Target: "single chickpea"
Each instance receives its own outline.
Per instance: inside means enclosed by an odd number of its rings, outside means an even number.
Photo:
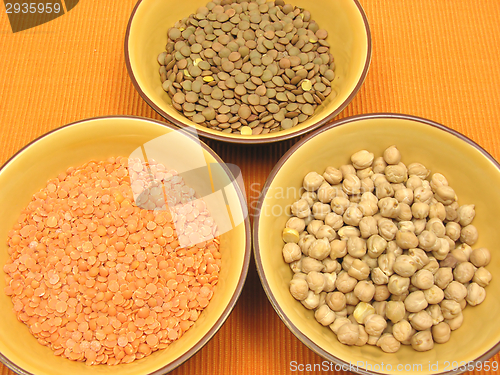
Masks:
[[[365,217],[371,217],[377,213],[378,211],[378,207],[377,202],[376,202],[369,200],[361,200],[358,205],[359,210],[362,212]]]
[[[422,352],[427,351],[432,349],[434,345],[434,343],[431,332],[429,331],[421,331],[413,335],[411,339],[411,345],[414,350]]]
[[[445,319],[445,323],[446,323],[451,327],[449,328],[453,331],[461,327],[463,323],[463,318],[464,320],[463,314],[460,312],[457,316],[451,319]]]
[[[393,268],[396,258],[396,256],[392,253],[381,254],[377,259],[379,268],[388,276],[392,275],[394,272]]]
[[[360,301],[365,302],[369,302],[373,299],[375,292],[375,287],[372,281],[360,280],[357,284],[353,291],[356,296]]]
[[[438,269],[434,275],[434,283],[440,288],[444,290],[453,280],[453,270],[449,267],[443,267]]]
[[[315,293],[311,290],[309,290],[306,298],[305,299],[300,301],[301,302],[303,306],[310,310],[313,310],[318,307],[320,302],[320,298],[318,294]]]
[[[302,233],[305,229],[305,224],[304,220],[297,217],[291,217],[287,222],[285,226],[288,228],[294,229],[295,230],[300,233]]]
[[[330,212],[325,216],[324,223],[336,231],[342,227],[344,223],[343,222],[342,216],[335,213],[334,212]]]
[[[343,215],[348,207],[349,207],[350,203],[349,199],[348,199],[344,197],[338,197],[340,196],[333,198],[330,204],[331,208],[332,209],[330,210],[339,215]]]
[[[379,231],[379,235],[387,241],[392,241],[395,237],[398,230],[397,226],[396,225],[392,220],[385,218],[381,218],[378,223]]]
[[[470,306],[476,306],[482,303],[484,300],[486,296],[486,292],[484,288],[478,284],[473,282],[467,286],[467,295],[466,299]]]
[[[440,306],[436,304],[432,305],[429,305],[427,309],[425,310],[431,317],[434,326],[435,325],[436,325],[443,321],[444,321],[444,317],[443,317]]]
[[[314,219],[316,220],[312,220],[307,226],[307,232],[311,235],[315,236],[317,232],[322,225],[324,225],[324,223],[322,220]]]
[[[366,242],[367,250],[368,255],[373,258],[375,259],[379,257],[385,250],[387,247],[387,241],[377,234],[373,234]]]
[[[378,234],[378,227],[376,219],[371,216],[366,216],[368,217],[363,217],[359,222],[359,227],[361,235],[364,239],[367,239],[372,236]]]
[[[467,288],[461,283],[457,281],[452,281],[446,288],[444,291],[444,295],[446,299],[453,300],[460,303],[463,299],[464,300],[467,295]]]
[[[339,169],[343,175],[343,179],[344,179],[349,175],[354,175],[356,174],[356,170],[352,164],[346,164],[339,167]]]
[[[432,327],[433,323],[432,317],[430,315],[426,310],[423,310],[419,312],[414,314],[410,314],[409,317],[410,322],[414,329],[418,331],[423,331],[428,329]]]
[[[398,257],[397,257],[393,266],[393,268],[394,272],[403,277],[410,277],[414,275],[417,269],[417,267],[413,258],[408,255],[402,255]]]
[[[436,189],[442,186],[447,186],[449,185],[447,180],[445,176],[440,173],[434,173],[431,178],[430,183],[432,189],[435,193]]]
[[[365,255],[367,250],[366,241],[361,238],[357,237],[350,237],[347,241],[347,250],[350,255],[356,258],[360,258]]]
[[[370,177],[360,178],[361,182],[361,193],[363,194],[367,192],[373,192],[375,188],[374,182],[371,179],[371,175]]]
[[[347,241],[346,241],[335,239],[330,244],[330,258],[335,259],[343,258],[347,253]]]
[[[359,280],[363,280],[367,279],[370,273],[370,269],[368,265],[364,262],[358,259],[354,259],[354,260],[351,267],[349,268],[348,273],[351,277],[353,277],[359,281]]]
[[[371,257],[367,254],[366,254],[360,259],[364,262],[369,266],[370,270],[370,271],[378,267],[378,259],[373,258]]]
[[[323,178],[329,183],[333,185],[336,185],[342,182],[342,173],[336,168],[330,166],[326,168],[324,173],[323,174]]]
[[[438,202],[434,202],[429,205],[429,218],[432,219],[438,219],[443,222],[446,218],[446,211],[445,207],[442,203]]]
[[[353,226],[358,226],[360,222],[363,217],[363,213],[362,212],[358,207],[353,205],[354,206],[348,206],[343,215],[343,219],[345,224]]]
[[[479,248],[472,251],[470,255],[470,261],[474,266],[479,267],[484,267],[488,265],[491,259],[491,255],[488,249],[484,248]]]
[[[446,235],[452,239],[453,241],[457,241],[460,237],[461,230],[461,226],[458,223],[454,222],[448,222],[445,227]]]
[[[287,243],[298,243],[300,237],[299,233],[295,230],[290,228],[284,228],[282,236],[284,242]]]
[[[416,176],[409,176],[409,177],[405,184],[408,189],[412,190],[412,194],[416,188],[421,187],[423,186],[422,179]]]
[[[388,182],[385,182],[378,184],[375,190],[375,194],[378,199],[381,199],[389,197],[394,197],[395,192],[394,191],[392,184]]]
[[[443,344],[449,341],[450,340],[451,332],[450,326],[446,323],[442,322],[438,324],[433,326],[431,332],[432,332],[432,336],[434,341],[439,344]]]
[[[411,176],[416,176],[423,180],[424,180],[429,176],[430,172],[423,164],[419,163],[412,163],[408,165],[408,175]]]
[[[290,282],[290,287],[289,287],[291,295],[296,299],[300,301],[302,301],[306,299],[308,295],[309,289],[308,283],[305,279],[293,278]]]
[[[404,302],[400,301],[388,301],[386,307],[386,317],[392,321],[394,323],[396,323],[404,319],[406,311],[404,304]]]
[[[316,233],[316,238],[321,239],[326,239],[329,243],[335,239],[336,237],[336,233],[334,229],[327,225],[322,225],[318,230]]]
[[[324,181],[324,178],[316,172],[309,172],[304,178],[303,182],[303,186],[306,191],[316,191],[321,186]]]
[[[388,288],[391,293],[394,296],[392,297],[397,296],[405,294],[407,292],[410,285],[410,279],[406,277],[402,277],[398,275],[394,274],[390,276],[388,284]]]
[[[435,191],[435,197],[437,200],[445,205],[449,205],[450,204],[457,200],[456,195],[454,189],[449,186],[439,186]]]
[[[343,259],[341,265],[342,265],[342,269],[348,272],[350,268],[351,268],[353,263],[356,258],[355,258],[348,254]]]
[[[303,219],[307,217],[311,214],[311,209],[306,199],[301,199],[296,202],[292,204],[291,208],[292,214],[301,219]]]
[[[406,181],[408,177],[408,172],[406,167],[403,163],[399,163],[396,165],[388,165],[385,170],[385,174],[388,181],[392,183],[396,183],[397,184],[406,182]]]
[[[283,250],[283,256],[286,263],[290,263],[297,260],[301,259],[302,255],[302,252],[299,246],[295,243],[288,243],[284,245]]]
[[[413,259],[418,270],[422,269],[429,264],[430,260],[426,253],[421,249],[417,248],[413,248],[408,250],[408,255]]]
[[[423,291],[425,298],[429,305],[435,305],[440,303],[444,298],[444,291],[434,284],[433,286]]]
[[[364,321],[365,329],[366,332],[371,336],[379,336],[382,334],[384,330],[387,326],[387,321],[381,315],[375,314],[371,314],[366,317]]]
[[[411,284],[420,289],[425,290],[431,288],[434,284],[434,276],[431,271],[426,270],[422,269],[418,271],[411,277]]]
[[[445,205],[446,214],[446,218],[445,220],[449,222],[454,222],[458,221],[458,214],[457,212],[459,207],[458,202],[454,202],[449,205]]]
[[[397,213],[398,201],[394,198],[387,197],[379,200],[378,205],[380,213],[383,217],[388,218],[395,218],[397,217]]]
[[[402,232],[408,232],[415,233],[415,226],[413,222],[411,221],[399,221],[397,224],[398,230]]]
[[[468,262],[465,262],[458,264],[453,271],[453,275],[455,280],[463,284],[469,282],[473,277],[476,270],[476,269],[472,263]]]
[[[313,235],[305,235],[299,239],[298,245],[304,255],[308,256],[309,252],[309,249],[312,244],[316,239]]]
[[[315,317],[318,322],[324,326],[328,326],[332,324],[335,320],[336,317],[334,312],[333,312],[326,304],[321,306],[315,311]]]
[[[318,189],[317,193],[317,197],[318,201],[322,203],[329,204],[333,198],[335,198],[337,195],[336,189],[331,186],[327,183],[326,182]]]
[[[376,174],[374,173],[371,177],[372,180],[374,184],[375,189],[376,188],[382,184],[384,184],[389,183],[385,175],[386,174]]]
[[[384,173],[385,169],[385,168],[387,165],[383,157],[378,157],[374,159],[372,166],[374,173]]]
[[[424,219],[428,216],[429,212],[429,205],[425,203],[421,202],[416,202],[412,204],[411,208],[413,217],[417,219]]]
[[[354,312],[353,311],[353,316],[355,319],[359,324],[363,324],[363,323],[367,316],[371,315],[375,313],[375,309],[374,308],[371,304],[364,302],[359,302],[356,306]]]
[[[345,294],[346,298],[346,304],[349,305],[355,306],[359,304],[360,301],[359,300],[354,293],[354,291],[350,292]]]
[[[389,147],[384,151],[383,156],[384,161],[388,164],[394,165],[399,163],[401,160],[401,154],[400,152],[395,145]]]
[[[429,259],[429,263],[422,268],[431,271],[435,276],[435,274],[440,267],[438,262],[437,259],[432,256],[430,256]]]
[[[366,150],[362,150],[355,153],[351,156],[351,161],[355,169],[363,169],[367,168],[371,166],[374,160],[374,154],[369,152]]]
[[[429,205],[431,204],[434,196],[432,190],[428,188],[424,187],[424,185],[421,187],[419,187],[414,190],[414,203],[418,203],[416,202],[423,203]],[[422,183],[424,184],[425,179]]]
[[[412,213],[411,208],[408,204],[404,203],[399,203],[396,208],[396,217],[395,219],[399,221],[408,221],[412,219]]]
[[[376,301],[372,303],[375,310],[375,314],[382,316],[385,320],[386,316],[386,313],[387,301]]]
[[[416,219],[414,218],[411,220],[415,227],[415,229],[414,233],[418,236],[425,230],[426,222],[427,222],[426,219]]]
[[[485,287],[489,284],[492,278],[491,274],[487,269],[483,267],[479,267],[476,271],[472,280],[472,282],[476,283],[480,286],[484,288]]]
[[[412,232],[403,232],[398,230],[398,231],[395,236],[397,245],[403,249],[409,249],[418,247],[419,241],[416,235]]]
[[[409,340],[412,336],[412,327],[410,323],[406,320],[405,321],[404,319],[397,322],[393,325],[393,330],[392,334],[399,342],[404,343],[404,342]]]
[[[442,238],[444,237],[446,233],[446,229],[443,223],[440,219],[436,218],[432,218],[427,222],[426,226],[426,230],[436,234],[437,237]]]
[[[324,220],[327,214],[331,212],[331,208],[329,204],[321,203],[322,202],[317,202],[313,204],[312,209],[312,213],[315,219],[318,220]]]
[[[404,188],[399,190],[394,193],[394,196],[397,201],[401,203],[404,203],[408,205],[412,205],[413,201],[413,190],[408,188]]]
[[[292,272],[297,273],[301,273],[302,271],[302,258],[289,264],[292,271]]]
[[[400,348],[401,344],[391,333],[384,333],[378,340],[376,345],[381,348],[383,352],[389,353],[393,353],[397,352]]]
[[[331,292],[335,290],[336,284],[337,274],[334,272],[330,272],[332,273],[323,273],[325,279],[325,283],[323,289],[324,292]]]
[[[324,265],[323,272],[328,273],[336,272],[337,268],[339,265],[339,264],[336,260],[329,257],[328,257],[321,261],[323,265]]]
[[[348,323],[343,325],[339,328],[337,335],[338,340],[343,344],[348,345],[355,345],[357,341],[359,338],[359,330],[357,325],[352,323]]]
[[[415,313],[425,309],[428,305],[427,301],[426,301],[424,293],[421,291],[414,291],[407,296],[404,302],[407,311]]]
[[[453,319],[463,312],[459,303],[453,300],[449,300],[445,299],[440,303],[441,310],[445,319],[449,320]]]
[[[470,224],[473,220],[475,216],[475,205],[471,204],[472,205],[463,205],[458,208],[457,212],[457,216],[459,224],[463,227],[464,227]]]
[[[326,280],[324,274],[320,272],[314,271],[307,273],[306,281],[308,284],[309,289],[311,290],[316,294],[318,294],[322,292],[325,285]]]
[[[440,246],[440,242],[436,234],[427,230],[424,230],[418,235],[419,245],[420,248],[426,251],[431,251],[438,248]]]
[[[378,302],[385,301],[389,299],[391,295],[388,289],[387,285],[376,285],[375,288],[375,293],[373,299]]]
[[[335,313],[336,317],[335,321],[328,327],[336,334],[338,334],[339,329],[345,324],[348,324],[352,322],[346,317],[342,317]]]
[[[306,273],[306,274],[312,271],[316,271],[319,272],[323,270],[324,269],[324,265],[318,260],[314,258],[310,257],[304,257],[301,262],[302,272]]]
[[[306,191],[301,195],[301,199],[302,199],[306,200],[310,208],[311,207],[312,207],[314,203],[318,201],[317,194],[316,192],[310,192]]]
[[[378,267],[372,269],[371,274],[371,280],[377,285],[383,285],[388,284],[389,280],[389,277]]]
[[[374,173],[373,174],[373,169],[370,167],[366,167],[368,168],[361,169],[357,169],[356,174],[361,181],[362,181],[365,179],[367,179],[371,181],[371,177]]]
[[[337,275],[336,287],[340,292],[344,293],[348,293],[353,291],[357,283],[357,280],[349,275],[346,271],[342,271]]]
[[[342,183],[343,190],[346,194],[350,195],[354,195],[362,193],[361,192],[361,180],[358,178],[356,174],[348,174],[348,175],[344,177],[344,179]]]
[[[343,310],[346,306],[346,298],[344,293],[337,291],[329,293],[328,293],[326,297],[326,302],[329,308],[333,311],[339,311]]]

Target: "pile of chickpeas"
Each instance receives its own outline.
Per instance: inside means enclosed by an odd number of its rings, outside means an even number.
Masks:
[[[363,150],[351,155],[351,163],[338,168],[328,167],[322,175],[315,172],[308,173],[303,180],[304,193],[291,207],[292,215],[283,231],[283,257],[295,273],[289,285],[291,294],[308,309],[315,310],[315,319],[324,326],[329,326],[340,342],[346,345],[375,345],[389,353],[397,352],[401,345],[410,345],[417,351],[431,350],[435,343],[446,343],[450,338],[451,331],[458,329],[463,323],[463,310],[467,305],[476,306],[484,301],[486,295],[485,288],[493,278],[486,267],[490,261],[490,252],[485,248],[472,248],[478,240],[478,231],[472,223],[475,216],[475,208],[473,204],[459,205],[457,196],[445,177],[439,173],[432,174],[424,165],[417,163],[406,165],[401,162],[401,154],[395,145],[386,149],[381,157],[375,158],[373,153]]]

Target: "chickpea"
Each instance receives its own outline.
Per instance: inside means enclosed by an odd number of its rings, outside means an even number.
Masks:
[[[414,190],[414,203],[424,203],[428,205],[432,204],[433,195],[434,197],[432,190],[425,187],[424,186],[424,182],[426,181],[422,181],[423,186],[419,187]]]
[[[438,269],[434,275],[434,283],[440,288],[444,290],[453,280],[453,272],[451,268],[447,267],[443,267]]]
[[[434,233],[427,230],[424,230],[419,236],[418,234],[419,246],[420,248],[426,251],[432,251],[439,248],[440,244],[439,240],[438,242],[438,238]]]
[[[410,314],[409,317],[410,322],[414,329],[418,331],[423,331],[428,329],[432,327],[433,323],[432,317],[430,315],[426,310],[423,310],[419,312],[414,314]]]
[[[438,286],[434,285],[433,286],[423,291],[425,298],[429,305],[434,305],[438,304],[443,300],[445,295],[443,290],[438,287]]]
[[[322,292],[325,285],[326,281],[324,274],[320,272],[314,271],[307,273],[306,283],[307,281],[309,289],[313,291],[316,295]]]
[[[374,160],[374,154],[369,152],[365,150],[361,150],[361,151],[354,153],[351,157],[351,161],[355,169],[364,169],[372,166],[372,164]]]
[[[302,272],[306,273],[306,274],[312,271],[316,271],[319,272],[323,270],[324,266],[320,261],[314,258],[310,257],[304,257],[303,259],[302,257],[302,262],[301,266],[302,268]]]
[[[424,219],[428,216],[429,212],[429,205],[425,203],[421,202],[416,202],[412,204],[411,208],[413,217],[417,219]]]
[[[417,291],[410,293],[406,298],[404,302],[407,311],[415,313],[425,309],[428,305],[427,301],[426,301],[424,293],[421,291]]]
[[[460,312],[455,318],[451,319],[445,319],[445,321],[443,321],[449,325],[451,330],[453,331],[461,327],[463,323],[463,314]]]
[[[434,203],[434,202],[429,205],[429,218],[434,219],[438,219],[443,222],[446,218],[446,211],[445,207],[442,203],[438,202]]]
[[[474,245],[477,241],[478,235],[477,230],[475,226],[471,224],[468,225],[464,227],[463,227],[461,232],[460,233],[460,241],[470,246]]]
[[[346,164],[341,166],[340,165],[339,169],[342,174],[344,180],[348,175],[354,175],[356,174],[356,170],[352,164]]]
[[[379,157],[375,158],[372,165],[373,171],[375,173],[384,173],[385,169],[385,168],[387,165],[383,157]]]
[[[368,265],[364,262],[358,259],[354,259],[354,260],[351,267],[349,268],[348,273],[351,277],[353,277],[358,280],[363,280],[367,279],[370,273],[370,269]]]
[[[448,205],[456,201],[456,195],[454,189],[449,186],[441,186],[436,188],[435,193],[435,197],[437,200],[445,205]]]
[[[468,262],[464,262],[459,264],[458,264],[453,271],[453,273],[454,279],[458,281],[463,284],[469,282],[473,277],[476,270],[476,269],[472,263]]]
[[[299,239],[298,245],[304,255],[308,256],[309,252],[309,249],[312,244],[316,239],[313,235],[307,235]]]
[[[357,341],[359,338],[359,330],[357,325],[352,323],[348,323],[343,325],[339,328],[337,335],[338,341],[346,345],[355,345]]]
[[[457,281],[452,281],[446,288],[444,291],[444,295],[446,299],[453,300],[460,303],[463,299],[464,300],[467,295],[467,288],[461,283]]]
[[[418,248],[413,248],[408,250],[408,254],[413,260],[416,266],[417,270],[420,270],[429,264],[430,260],[426,253],[422,250]]]
[[[352,257],[359,258],[366,254],[367,249],[366,248],[366,242],[362,238],[356,237],[350,237],[347,241],[347,250],[348,252]]]
[[[461,312],[462,311],[461,307],[459,303],[453,300],[449,300],[445,299],[440,303],[441,310],[445,319],[449,320],[453,319],[458,316]]]
[[[342,216],[335,213],[334,212],[330,212],[325,216],[324,223],[336,231],[342,227],[344,223],[343,222]]]
[[[426,230],[431,232],[435,234],[437,237],[442,238],[444,237],[446,233],[446,229],[443,223],[440,219],[436,218],[432,218],[427,222],[426,226]]]
[[[438,260],[445,260],[450,251],[450,243],[444,238],[438,238],[438,242],[439,246],[436,246],[436,249],[432,251],[433,256]]]
[[[445,176],[439,173],[434,173],[431,178],[430,183],[430,185],[433,191],[435,192],[437,189],[438,188],[442,186],[447,186],[449,185],[447,180]]]
[[[292,280],[295,279],[301,279],[306,280],[307,276],[307,274],[300,272],[298,272],[294,274]]]
[[[401,160],[401,154],[395,145],[389,147],[384,151],[383,156],[384,161],[388,164],[392,164],[393,165],[398,164]]]
[[[397,227],[392,220],[384,218],[382,218],[378,223],[379,231],[379,235],[387,241],[390,241],[394,239],[398,230]]]
[[[324,173],[323,174],[323,178],[329,183],[333,185],[335,185],[341,183],[342,179],[342,173],[336,168],[330,166],[326,168]]]
[[[481,267],[476,270],[476,271],[472,280],[472,282],[476,283],[480,286],[484,288],[485,287],[489,284],[492,278],[492,276],[490,272],[485,268]]]
[[[335,198],[337,195],[336,189],[331,186],[325,182],[318,190],[317,193],[317,199],[322,203],[329,204],[333,198]]]
[[[292,272],[297,273],[301,273],[302,271],[302,258],[298,260],[290,263],[290,267],[292,271]]]
[[[375,288],[374,300],[378,302],[385,301],[390,298],[391,295],[388,289],[387,285],[376,285]]]
[[[397,224],[398,230],[402,232],[410,232],[414,234],[415,232],[415,226],[413,222],[411,221],[399,221]]]
[[[402,277],[398,275],[394,274],[390,276],[388,284],[388,288],[392,295],[395,296],[403,295],[406,291],[407,292],[410,285],[410,279],[406,277]]]
[[[336,234],[334,229],[327,225],[322,225],[318,230],[316,233],[316,238],[319,239],[326,239],[328,242],[328,246],[329,248],[329,243],[335,239],[336,238]]]
[[[408,167],[408,175],[411,176],[416,176],[423,180],[424,180],[429,176],[430,172],[423,164],[419,163],[411,163]]]
[[[412,336],[412,327],[408,321],[403,319],[397,322],[393,325],[393,333],[392,333],[395,338],[402,343],[409,340]]]
[[[448,222],[446,225],[445,229],[446,235],[452,239],[453,241],[457,241],[460,237],[461,230],[461,226],[457,223],[453,222]]]
[[[336,317],[336,318],[332,324],[328,327],[336,334],[338,334],[339,329],[345,324],[348,324],[352,322],[346,317],[342,317],[335,313]]]
[[[296,299],[300,301],[301,301],[305,300],[308,296],[309,288],[308,284],[306,280],[297,278],[293,278],[290,282],[290,287],[289,287],[291,295]]]
[[[381,270],[388,276],[392,275],[394,272],[393,268],[396,258],[396,256],[392,253],[385,253],[387,254],[383,254],[378,257],[378,265]]]
[[[373,174],[371,177],[372,180],[374,184],[375,189],[382,184],[384,184],[389,183],[389,182],[384,174]]]
[[[344,177],[344,179],[342,183],[343,190],[346,194],[350,195],[354,195],[362,193],[361,192],[361,180],[358,178],[356,174],[348,174],[348,175]]]
[[[324,203],[318,202],[317,202],[313,204],[312,209],[312,213],[315,219],[320,220],[324,220],[327,214],[331,212],[331,210],[330,205]]]
[[[388,181],[392,183],[402,183],[406,181],[408,177],[407,173],[407,169],[405,165],[403,163],[399,163],[396,165],[388,165],[385,170],[385,174]]]
[[[393,334],[389,333],[384,333],[378,340],[376,345],[381,348],[384,352],[389,353],[394,353],[398,351],[401,345],[401,344],[398,340],[394,338]]]
[[[366,177],[364,178],[360,178],[361,180],[361,191],[364,195],[365,192],[373,192],[375,188],[374,184],[370,177]]]
[[[422,352],[427,351],[432,349],[434,345],[434,343],[431,332],[429,331],[421,331],[413,335],[411,339],[411,345],[414,350]]]
[[[388,182],[382,182],[384,183],[380,183],[375,189],[377,199],[382,199],[388,197],[394,197],[395,192],[394,191],[392,184]]]
[[[356,258],[355,258],[348,254],[343,259],[341,265],[342,265],[342,269],[348,272],[349,270],[352,266],[352,264]]]
[[[382,316],[385,320],[386,316],[386,313],[387,301],[376,301],[372,303],[375,310],[375,314]]]
[[[378,227],[376,219],[371,216],[367,216],[369,217],[363,217],[359,222],[359,227],[361,235],[365,240],[373,235],[378,234]]]
[[[307,200],[303,199],[301,199],[296,202],[292,204],[291,209],[292,213],[297,217],[302,219],[307,217],[311,214],[311,210]]]
[[[344,293],[348,293],[354,290],[355,287],[357,283],[357,280],[349,275],[346,271],[341,271],[338,275],[336,284],[336,288],[341,292]]]
[[[361,260],[367,264],[370,269],[370,271],[373,269],[378,267],[378,259],[373,258],[371,257],[367,254],[365,254],[362,258],[361,256]]]
[[[363,214],[360,209],[356,206],[348,206],[343,215],[343,219],[345,224],[353,226],[357,226],[360,222],[363,217]]]
[[[457,212],[457,216],[459,224],[463,227],[464,227],[470,224],[473,220],[475,216],[475,205],[463,205],[458,208]]]
[[[451,331],[450,327],[447,323],[443,322],[440,323],[432,327],[432,331],[431,329],[433,339],[436,343],[441,344],[445,343],[449,341],[451,335]]]
[[[394,272],[403,277],[410,277],[416,273],[417,267],[413,258],[408,255],[402,255],[398,257],[397,257],[393,266],[393,268]]]
[[[360,301],[359,300],[355,294],[354,291],[350,292],[345,294],[346,298],[346,303],[347,305],[351,305],[355,306],[358,305]]]
[[[470,255],[470,261],[474,266],[479,267],[484,267],[488,265],[491,259],[491,255],[488,249],[484,248],[479,248],[472,251]]]
[[[396,234],[396,241],[397,245],[403,249],[408,249],[415,248],[417,247],[419,242],[417,237],[414,233],[410,232],[406,232],[398,231]]]
[[[377,343],[380,338],[380,336],[373,336],[369,335],[368,337],[367,344],[369,345],[376,346]]]
[[[404,304],[404,302],[400,301],[388,301],[386,307],[386,317],[392,321],[394,323],[396,323],[404,319],[406,311]]]
[[[435,274],[439,268],[439,264],[435,257],[429,257],[429,263],[422,268],[431,271],[435,276]]]
[[[311,235],[316,236],[316,234],[319,229],[325,223],[321,220],[315,219],[316,220],[312,220],[307,226],[307,232]]]
[[[426,223],[426,219],[416,219],[414,218],[411,220],[414,225],[415,229],[414,233],[418,236],[425,230]]]
[[[315,172],[309,172],[304,178],[303,182],[303,186],[306,191],[316,191],[321,186],[324,181],[324,177]]]
[[[412,219],[412,213],[411,208],[408,204],[404,203],[399,203],[396,207],[396,215],[395,219],[398,221],[408,221]]]
[[[387,246],[387,241],[377,234],[373,234],[366,242],[367,250],[368,255],[373,258],[375,259],[379,257],[385,250]]]
[[[430,271],[422,269],[422,270],[417,271],[411,278],[411,283],[416,287],[423,290],[431,288],[434,284],[434,275]]]
[[[387,326],[387,321],[381,315],[375,314],[371,314],[366,317],[364,321],[365,329],[366,332],[371,336],[380,336],[384,330]]]
[[[336,239],[330,243],[330,257],[333,259],[343,258],[347,253],[347,241],[344,241]]]
[[[370,217],[374,215],[378,212],[378,207],[377,202],[376,202],[369,200],[361,200],[359,204],[358,205],[359,210],[362,212],[365,217]]]
[[[313,219],[314,221],[314,216],[312,215],[312,211],[311,214],[308,216],[304,218],[304,220],[306,227]]]
[[[336,272],[337,268],[339,265],[339,263],[334,259],[328,257],[323,260],[322,261],[323,266],[324,264],[323,272],[328,273]]]
[[[467,295],[466,299],[470,306],[476,306],[482,303],[484,300],[486,296],[486,292],[484,288],[478,284],[473,282],[467,286]]]
[[[371,304],[364,302],[359,302],[356,306],[354,312],[353,311],[353,316],[355,319],[359,324],[363,324],[363,323],[367,316],[371,315],[375,313],[375,309],[374,308]]]
[[[413,190],[408,188],[404,188],[399,190],[394,193],[394,196],[397,201],[401,203],[404,203],[408,205],[412,205],[413,201]]]
[[[388,218],[395,218],[397,217],[397,213],[398,201],[394,198],[387,197],[379,200],[378,205],[380,213],[383,217]]]
[[[405,184],[408,189],[412,190],[412,198],[413,196],[413,192],[416,188],[421,187],[422,187],[423,183],[422,184],[422,179],[416,176],[409,176],[409,177]]]
[[[354,293],[355,295],[360,301],[365,302],[369,302],[373,299],[375,292],[375,287],[371,281],[362,280],[357,283],[357,284],[354,289]]]
[[[301,259],[302,255],[301,249],[300,248],[297,244],[293,243],[288,243],[284,245],[283,250],[283,256],[286,263],[290,263],[297,260]]]
[[[301,196],[301,200],[302,199],[306,200],[310,208],[311,207],[312,207],[314,203],[318,201],[316,192],[309,192],[305,191]]]
[[[306,299],[300,301],[304,307],[305,307],[310,310],[313,310],[318,307],[320,302],[320,298],[318,294],[316,294],[311,290],[310,289],[306,298]]]
[[[350,203],[348,199],[344,197],[336,197],[334,198],[333,198],[330,204],[331,208],[331,210],[335,213],[339,215],[343,215],[346,210],[349,206]]]
[[[384,285],[388,283],[389,281],[389,277],[378,267],[376,267],[372,269],[371,274],[371,280],[377,285]]]
[[[357,341],[355,344],[355,346],[362,346],[366,345],[367,342],[369,337],[364,328],[364,326],[360,325],[358,325],[359,332],[359,336]]]
[[[458,221],[458,214],[457,212],[459,207],[458,202],[454,202],[449,205],[445,205],[446,214],[446,218],[445,220],[449,222],[454,222]]]
[[[326,297],[326,302],[329,308],[333,311],[339,311],[343,310],[346,306],[346,299],[345,294],[341,292],[336,291],[334,292],[328,293]]]

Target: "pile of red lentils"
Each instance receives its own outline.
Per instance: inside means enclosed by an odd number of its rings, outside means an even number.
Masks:
[[[119,157],[97,162],[89,162],[81,167],[71,168],[48,182],[45,188],[35,194],[8,235],[8,242],[10,258],[4,268],[7,278],[5,291],[12,299],[15,313],[20,321],[25,323],[40,343],[49,347],[58,355],[90,365],[130,363],[167,346],[179,338],[192,326],[211,299],[218,280],[221,258],[215,224],[202,200],[196,199],[192,190],[187,188],[176,172],[154,162],[148,164],[135,160],[130,170],[129,159]],[[185,195],[176,198],[163,188],[168,197],[165,202],[178,204],[171,209],[151,210],[136,207],[129,170],[139,171],[139,165],[155,174],[176,176],[168,188]],[[185,247],[179,241],[179,236],[184,237]],[[197,232],[196,239],[188,236]]]

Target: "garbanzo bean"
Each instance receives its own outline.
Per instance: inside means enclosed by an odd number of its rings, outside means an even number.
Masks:
[[[447,323],[443,322],[440,323],[432,327],[432,336],[434,341],[439,344],[443,344],[449,341],[449,340],[451,336],[451,331],[450,327]]]
[[[411,346],[417,351],[424,352],[422,351],[427,351],[432,349],[434,345],[434,343],[432,335],[430,331],[421,331],[413,335],[411,339]]]
[[[491,255],[488,249],[484,248],[479,248],[472,251],[470,255],[470,261],[474,266],[479,267],[484,267],[488,265],[491,259]]]
[[[384,333],[378,340],[376,345],[380,347],[384,352],[389,353],[394,353],[398,351],[401,345],[401,343],[390,333]]]

